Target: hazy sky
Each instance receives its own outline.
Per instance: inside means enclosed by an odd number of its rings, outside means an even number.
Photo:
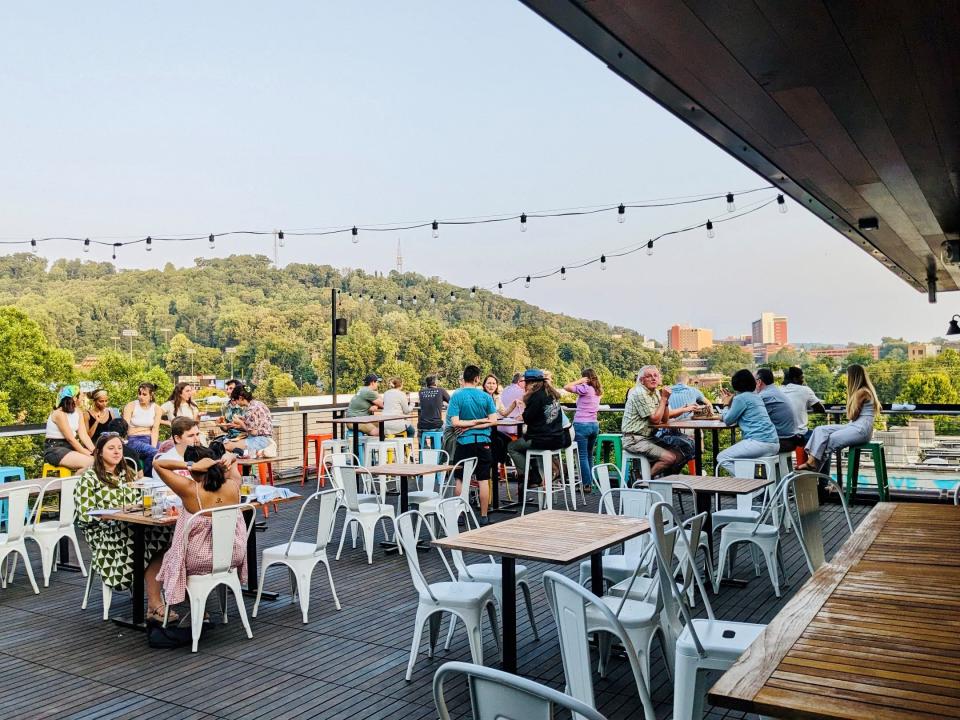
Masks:
[[[515,0],[472,2],[231,2],[58,2],[5,4],[0,9],[0,86],[4,171],[0,176],[0,237],[8,239],[61,235],[119,238],[216,232],[232,229],[311,228],[476,216],[696,195],[763,186],[763,181],[621,80],[586,52]],[[771,208],[721,226],[712,241],[701,230],[659,242],[652,257],[640,253],[559,278],[509,286],[506,293],[556,311],[630,326],[661,340],[674,321],[712,328],[718,336],[746,333],[763,309],[789,315],[791,341],[877,341],[883,334],[924,339],[944,333],[949,315],[960,310],[957,292],[934,305],[792,202],[786,216]],[[524,235],[514,223],[443,229],[437,241],[428,229],[398,234],[364,234],[356,246],[347,237],[289,240],[280,262],[303,261],[385,271],[394,267],[397,237],[402,238],[405,268],[463,285],[496,286],[496,281],[598,255],[674,228],[725,215],[721,201],[677,208],[631,211],[621,226],[612,215],[533,221]],[[117,262],[124,268],[186,263],[211,252],[200,242],[123,250]],[[273,252],[271,239],[222,239],[214,252]],[[110,259],[109,247],[84,255],[78,245],[47,243],[42,255]]]

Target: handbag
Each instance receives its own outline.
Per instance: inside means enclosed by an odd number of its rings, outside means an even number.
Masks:
[[[169,625],[165,627],[160,623],[156,622],[149,622],[147,635],[149,647],[157,649],[174,649],[192,644],[192,630],[190,626]]]

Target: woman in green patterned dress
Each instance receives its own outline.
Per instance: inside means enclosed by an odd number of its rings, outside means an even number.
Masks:
[[[83,533],[92,553],[91,565],[101,577],[104,584],[115,590],[126,590],[131,587],[133,576],[133,532],[129,524],[105,519],[91,519],[87,513],[93,509],[116,508],[138,503],[140,499],[140,491],[130,486],[136,476],[123,459],[123,442],[116,432],[105,432],[100,435],[95,446],[93,465],[81,475],[75,488],[76,521]],[[171,528],[145,526],[145,580],[148,605],[148,619],[163,620],[164,611],[157,574],[161,566],[163,554],[171,539]]]

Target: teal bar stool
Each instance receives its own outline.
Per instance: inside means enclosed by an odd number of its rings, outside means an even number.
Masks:
[[[8,480],[25,480],[25,471],[23,467],[15,466],[0,466],[0,484],[4,483]],[[7,518],[7,500],[3,498],[0,502],[0,523],[5,529]]]
[[[859,472],[860,456],[861,452],[869,452],[873,462],[878,494],[880,501],[885,502],[889,500],[887,469],[884,450],[882,442],[874,441],[848,447],[848,462],[845,495],[848,502],[856,496]]]
[[[429,437],[430,442],[429,447],[432,449],[442,449],[442,444],[443,430],[438,430],[436,431],[424,431],[420,433],[420,449],[427,447],[427,441]]]
[[[618,433],[603,433],[598,435],[595,447],[594,460],[595,465],[606,462],[610,462],[619,468],[622,467],[622,435]],[[605,458],[608,453],[611,446],[615,457],[612,461]]]

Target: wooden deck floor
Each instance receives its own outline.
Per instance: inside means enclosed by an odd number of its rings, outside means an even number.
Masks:
[[[236,620],[204,632],[198,652],[148,649],[144,635],[102,621],[99,587],[95,582],[88,611],[80,611],[84,579],[77,573],[58,572],[39,596],[33,595],[21,569],[12,585],[0,593],[0,711],[3,717],[50,718],[161,718],[168,720],[195,718],[345,719],[350,718],[436,718],[430,687],[434,670],[446,660],[471,660],[462,627],[450,649],[431,660],[422,654],[410,683],[403,681],[417,600],[404,559],[375,550],[373,565],[367,565],[363,551],[349,549],[349,542],[341,560],[331,564],[343,610],[335,611],[324,579],[314,576],[309,625],[303,625],[298,607],[291,604],[286,574],[282,568],[269,571],[266,586],[281,592],[279,601],[262,603],[259,617],[252,621],[254,639],[248,640]],[[778,601],[766,576],[752,578],[748,553],[742,553],[736,574],[753,579],[745,589],[725,588],[712,601],[718,618],[766,623],[808,577],[795,537],[786,538],[784,557],[793,585]],[[547,567],[531,563],[531,585],[541,639],[535,642],[524,614],[519,617],[519,672],[524,675],[562,690],[563,676],[556,635],[539,576]],[[639,703],[627,663],[615,661],[607,680],[595,679],[598,708],[610,719],[637,718]],[[268,530],[259,536],[260,548],[286,541],[300,504],[290,503],[270,517]],[[653,693],[659,717],[671,717],[671,688],[659,650],[653,652]],[[845,539],[846,531],[838,505],[824,509],[828,558]],[[461,716],[468,709],[465,687],[448,687],[450,711]],[[434,552],[420,557],[429,578],[439,579],[440,563]],[[496,647],[486,630],[486,663],[496,665]],[[126,593],[114,595],[114,611],[122,612],[130,602]],[[739,713],[710,709],[710,718],[741,717]],[[869,507],[852,508],[855,524],[864,517]]]

